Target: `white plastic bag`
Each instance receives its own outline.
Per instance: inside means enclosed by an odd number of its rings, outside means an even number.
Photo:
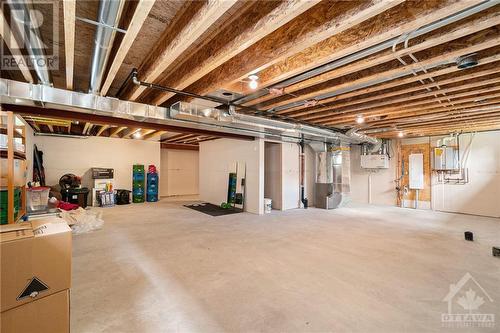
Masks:
[[[102,212],[90,210],[86,210],[80,207],[79,209],[68,211],[62,211],[61,216],[70,226],[74,234],[80,234],[85,233],[102,228],[104,222],[102,218]]]

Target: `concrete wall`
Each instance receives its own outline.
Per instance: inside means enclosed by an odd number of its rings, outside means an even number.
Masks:
[[[351,199],[353,202],[364,203],[369,203],[370,192],[369,189],[369,182],[371,177],[371,204],[384,205],[396,205],[396,197],[395,184],[397,164],[397,159],[394,152],[391,153],[390,166],[388,169],[378,169],[374,170],[368,169],[362,169],[360,160],[361,150],[361,146],[357,145],[352,145],[350,158],[351,160]]]
[[[161,149],[161,164],[160,193],[161,196],[166,196],[189,195],[198,194],[199,190],[199,151],[168,149]]]
[[[246,211],[257,214],[263,214],[264,182],[264,141],[260,139],[252,141],[247,141],[228,139],[220,139],[200,143],[199,160],[200,167],[199,172],[199,188],[200,200],[216,204],[227,201],[227,196],[228,176],[233,164],[237,162],[242,162],[246,163]]]
[[[500,217],[500,131],[476,133],[473,139],[470,153],[466,167],[469,169],[469,176],[470,180],[468,184],[462,185],[445,184],[439,183],[436,175],[433,175],[432,182],[432,205],[433,209],[442,211],[472,214],[496,217]],[[464,156],[464,152],[471,139],[471,134],[464,134],[460,136],[460,157]],[[434,137],[430,139],[434,147],[436,141],[440,137]]]
[[[138,140],[98,137],[90,137],[86,139],[67,138],[44,136],[35,136],[32,141],[43,153],[46,181],[47,185],[53,185],[58,184],[59,178],[66,173],[72,173],[76,175],[82,176],[92,167],[98,167],[113,168],[115,173],[115,188],[131,189],[132,185],[132,166],[137,163],[145,165],[146,169],[149,164],[155,164],[162,180],[160,169],[160,146],[158,142]],[[32,164],[32,152],[30,160]]]

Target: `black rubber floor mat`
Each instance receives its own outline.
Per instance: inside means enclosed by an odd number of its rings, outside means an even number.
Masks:
[[[213,216],[220,216],[232,214],[241,213],[242,209],[237,208],[233,207],[229,208],[223,208],[219,206],[209,203],[198,203],[196,204],[184,205],[185,207],[207,214]]]

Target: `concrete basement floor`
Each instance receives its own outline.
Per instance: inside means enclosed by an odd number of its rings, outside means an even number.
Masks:
[[[162,201],[158,203],[121,206],[104,210],[105,228],[91,233],[74,236],[73,265],[73,284],[71,292],[71,332],[269,332],[491,332],[500,330],[500,259],[491,255],[491,245],[500,245],[500,219],[386,207],[368,206],[353,206],[330,211],[315,209],[286,211],[260,216],[245,213],[220,217],[211,217],[183,207],[179,202]],[[441,314],[448,311],[447,303],[443,301],[452,283],[457,283],[469,271],[494,301],[490,302],[476,286],[471,286],[483,297],[484,303],[476,312],[496,314],[495,328],[442,328]],[[465,230],[473,230],[476,241],[468,242],[463,239]],[[453,313],[465,312],[455,301]]]

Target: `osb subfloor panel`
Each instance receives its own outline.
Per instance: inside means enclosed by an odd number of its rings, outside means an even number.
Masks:
[[[500,259],[491,256],[491,245],[500,245],[500,223],[498,219],[387,207],[357,206],[330,211],[314,209],[277,212],[264,216],[248,214],[229,215],[216,218],[182,207],[183,203],[165,202],[150,204],[133,204],[104,210],[105,225],[102,230],[74,236],[73,285],[71,292],[71,332],[361,332],[491,332],[500,328]],[[454,300],[452,312],[463,313],[464,309],[456,302],[469,288],[485,301],[475,312],[496,314],[497,328],[442,329],[441,314],[448,311],[447,303],[443,302],[451,283],[457,283],[468,271],[495,302],[490,301],[478,287],[470,283],[463,288]],[[464,230],[472,230],[476,238],[474,242],[463,241]]]

